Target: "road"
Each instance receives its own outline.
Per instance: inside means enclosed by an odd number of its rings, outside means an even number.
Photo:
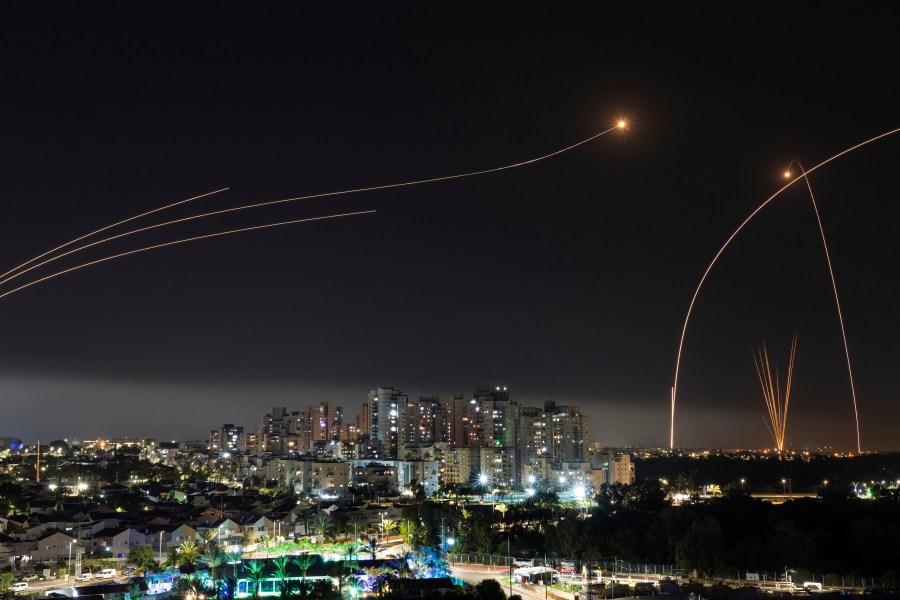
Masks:
[[[510,584],[503,581],[509,575],[508,567],[499,567],[468,564],[464,565],[458,564],[451,567],[452,576],[472,585],[475,585],[485,579],[494,579],[499,582],[509,597],[510,594]],[[512,594],[519,594],[523,599],[538,600],[546,600],[548,591],[542,586],[530,586],[526,588],[517,584],[512,584]],[[562,594],[558,592],[554,593],[558,596]]]
[[[28,582],[29,586],[27,590],[22,591],[20,595],[42,595],[49,590],[73,587],[79,588],[100,583],[106,584],[117,583],[128,583],[130,577],[120,575],[113,579],[93,579],[87,582],[74,582],[75,576],[69,578],[68,583],[65,578],[51,579],[43,581],[36,581]]]

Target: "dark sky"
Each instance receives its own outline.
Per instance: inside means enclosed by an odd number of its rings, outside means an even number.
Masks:
[[[150,218],[147,223],[245,203],[489,168],[547,153],[609,127],[620,114],[631,118],[628,135],[607,136],[568,154],[515,171],[426,186],[302,202],[148,232],[59,261],[60,267],[149,244],[247,225],[353,210],[378,209],[375,215],[246,234],[148,253],[66,275],[0,301],[0,435],[35,437],[145,435],[167,438],[201,437],[224,421],[252,427],[273,404],[296,408],[326,399],[343,405],[351,417],[372,386],[396,386],[412,395],[471,391],[476,382],[503,379],[521,402],[581,403],[591,417],[591,438],[609,444],[667,444],[669,391],[681,322],[694,287],[715,251],[747,214],[783,183],[778,176],[793,157],[810,166],[844,148],[900,125],[893,13],[871,4],[832,14],[811,6],[661,12],[577,3],[564,10],[441,6],[323,11],[272,3],[238,10],[209,5],[64,5],[60,2],[0,14],[1,259],[10,267],[85,232],[142,211],[228,185],[232,190]],[[685,446],[762,446],[769,443],[750,348],[764,336],[783,363],[795,329],[799,343],[787,439],[795,447],[854,447],[853,414],[837,319],[815,218],[804,189],[797,186],[764,211],[721,259],[700,296],[685,345],[676,441]],[[855,364],[864,448],[896,450],[898,339],[898,137],[876,143],[812,176],[832,253]]]

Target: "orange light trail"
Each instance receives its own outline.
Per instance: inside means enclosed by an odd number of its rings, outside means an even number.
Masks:
[[[0,275],[0,286],[32,270],[64,257],[97,245],[146,231],[190,221],[240,211],[298,201],[418,185],[468,177],[497,172],[529,165],[561,154],[588,143],[611,132],[625,127],[625,121],[619,120],[616,125],[578,142],[547,154],[523,161],[493,168],[413,181],[322,193],[256,203],[218,210],[172,220],[128,231],[87,244],[50,258],[12,275],[16,271],[50,254],[93,235],[131,221],[223,190],[219,190],[162,207],[137,215],[87,234],[31,259],[4,274]]]
[[[670,450],[675,448],[675,439],[674,430],[678,380],[680,365],[687,328],[696,300],[705,281],[718,259],[731,242],[758,213],[773,200],[799,180],[806,177],[813,172],[837,159],[873,142],[900,132],[900,127],[863,141],[840,152],[815,165],[801,176],[792,179],[763,202],[746,218],[728,238],[715,255],[703,274],[692,296],[684,321],[678,347],[673,384],[670,391]],[[861,452],[861,442],[858,446],[858,452]]]
[[[4,278],[18,270],[46,256],[80,241],[93,236],[102,232],[149,215],[196,200],[229,190],[227,187],[189,198],[173,203],[136,215],[106,226],[76,238],[30,259],[19,265],[0,275],[0,279]]]
[[[791,161],[797,164],[806,183],[817,220],[833,290],[842,337],[844,347],[854,411],[858,453],[861,453],[861,439],[857,399],[856,395],[848,344],[844,321],[834,272],[827,243],[823,225],[811,184],[803,167],[798,160]]]
[[[234,234],[295,224],[376,213],[375,209],[354,212],[334,214],[279,222],[230,230],[186,238],[144,247],[83,263],[45,276],[0,294],[0,298],[4,298],[37,284],[80,269],[132,255],[175,245]]]
[[[792,340],[786,385],[782,396],[777,369],[773,378],[772,371],[765,343],[759,348],[754,356],[754,362],[770,419],[766,424],[772,436],[778,451],[783,452],[788,411],[794,363],[797,345],[797,335],[795,334]]]

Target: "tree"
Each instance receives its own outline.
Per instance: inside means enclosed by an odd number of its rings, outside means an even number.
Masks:
[[[311,555],[303,555],[293,560],[295,565],[301,570],[303,579],[305,580],[308,569],[312,567],[316,562],[315,556]]]
[[[279,585],[280,597],[283,599],[290,595],[287,584],[288,567],[294,561],[290,557],[283,555],[276,558],[272,561],[275,567],[275,576],[279,581]]]
[[[167,551],[165,560],[162,566],[166,568],[177,567],[179,563],[180,556],[177,548],[171,548]]]
[[[450,567],[442,553],[432,547],[427,546],[420,549],[415,555],[415,562],[419,578],[435,578],[450,577]]]
[[[317,534],[322,536],[322,541],[324,542],[328,531],[330,526],[330,519],[327,515],[323,513],[319,513],[313,520],[313,528],[316,530]]]
[[[217,529],[205,529],[197,532],[198,536],[204,541],[202,543],[207,546],[212,544],[213,540],[217,537],[218,533]]]
[[[145,595],[143,588],[139,584],[136,583],[129,585],[128,589],[127,596],[129,600],[138,600]]]
[[[365,520],[358,516],[355,516],[347,520],[346,524],[347,526],[347,533],[354,536],[353,540],[356,542],[360,535],[365,532]]]
[[[477,600],[506,600],[506,595],[500,583],[494,579],[485,579],[478,583],[474,589],[474,593]]]
[[[252,589],[251,593],[254,598],[257,598],[259,594],[259,584],[263,577],[265,565],[262,561],[252,560],[244,566],[249,578],[252,585]]]
[[[720,523],[715,517],[708,515],[704,517],[695,519],[687,533],[676,545],[675,556],[679,566],[686,569],[693,570],[709,575],[721,570],[726,549],[723,533]]]
[[[135,546],[128,552],[127,557],[128,562],[142,569],[149,570],[153,570],[158,568],[158,563],[155,559],[151,548],[147,546]]]
[[[204,554],[199,557],[200,562],[209,566],[213,593],[215,597],[219,597],[219,569],[226,561],[226,554],[216,545],[211,545]]]
[[[264,534],[257,538],[257,547],[261,546],[264,550],[267,557],[275,545],[275,541],[273,536],[268,534]]]
[[[191,574],[182,576],[173,583],[172,592],[176,598],[183,599],[196,597],[203,592],[199,581],[195,575]]]
[[[179,565],[195,565],[201,550],[194,541],[190,540],[186,540],[178,547],[179,561]]]
[[[243,554],[241,550],[237,550],[232,552],[228,552],[224,555],[227,563],[232,565],[232,575],[235,580],[237,580],[237,572],[242,563],[243,558]]]
[[[383,537],[387,537],[390,532],[394,529],[397,524],[395,520],[391,519],[382,519],[381,525],[382,533]]]

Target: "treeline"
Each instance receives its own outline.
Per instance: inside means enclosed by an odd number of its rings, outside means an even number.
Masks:
[[[568,517],[546,532],[545,547],[548,553],[583,557],[616,555],[635,562],[676,563],[680,568],[710,575],[734,575],[737,570],[784,572],[786,567],[810,572],[881,577],[900,565],[900,503],[892,499],[865,500],[847,497],[838,493],[828,494],[822,499],[802,499],[775,505],[736,492],[710,501],[664,507],[660,510],[599,510],[584,522]]]
[[[786,568],[822,574],[882,577],[900,566],[900,502],[895,495],[887,493],[871,499],[856,498],[839,491],[826,492],[821,499],[799,499],[778,505],[755,499],[736,490],[715,499],[690,501],[672,507],[659,482],[643,481],[631,486],[619,486],[605,491],[586,515],[581,509],[548,501],[510,504],[501,516],[490,504],[464,511],[446,505],[439,509],[455,529],[458,551],[509,554],[518,557],[549,556],[579,559],[619,558],[628,562],[670,564],[708,576],[734,576],[738,570],[784,572]],[[434,536],[438,519],[425,517],[432,524],[429,534]]]
[[[648,458],[635,458],[636,470],[642,479],[666,480],[684,490],[696,490],[707,484],[718,484],[722,490],[743,488],[740,479],[744,479],[743,487],[746,491],[780,493],[787,487],[781,481],[788,480],[791,491],[806,493],[827,489],[869,485],[873,482],[895,483],[900,477],[900,454],[886,453],[856,456],[851,458],[820,455],[805,456],[801,455],[780,456],[776,454],[761,457],[757,454],[715,455],[696,457],[665,456]]]

